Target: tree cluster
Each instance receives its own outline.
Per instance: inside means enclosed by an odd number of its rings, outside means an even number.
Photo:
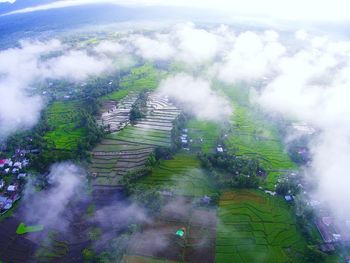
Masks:
[[[257,188],[259,183],[258,175],[264,170],[259,166],[258,160],[252,158],[242,157],[237,156],[227,153],[222,153],[208,154],[200,153],[198,156],[201,162],[202,167],[210,171],[211,175],[213,176],[219,187],[223,188],[227,187],[248,188]]]

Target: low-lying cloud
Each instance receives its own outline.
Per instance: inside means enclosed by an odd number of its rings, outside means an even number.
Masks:
[[[159,93],[174,99],[183,106],[184,109],[198,118],[204,120],[219,121],[223,121],[228,119],[232,112],[232,109],[226,99],[220,96],[211,89],[211,83],[207,80],[200,78],[196,78],[186,74],[177,74],[177,75],[169,77],[161,82],[159,88]]]
[[[63,219],[68,212],[68,205],[73,201],[77,201],[82,196],[84,184],[83,177],[85,176],[85,172],[77,166],[71,163],[62,163],[53,165],[48,176],[48,180],[51,184],[50,189],[37,193],[31,184],[27,184],[24,196],[24,209],[25,213],[24,217],[26,224],[39,224],[43,225],[49,229],[53,229],[61,231],[65,231],[67,229],[69,222]]]
[[[29,92],[33,90],[33,83],[38,83],[47,79],[64,79],[72,81],[81,81],[91,76],[98,75],[113,69],[112,60],[106,56],[104,56],[102,52],[107,52],[107,46],[102,43],[96,47],[95,52],[101,52],[95,55],[90,54],[87,50],[75,50],[57,40],[43,41],[21,41],[18,47],[0,51],[0,91],[1,95],[0,100],[0,139],[6,138],[10,134],[18,130],[31,128],[37,121],[44,104],[39,95],[32,96]],[[116,52],[116,48],[110,48],[108,52]],[[59,55],[52,55],[56,53]]]

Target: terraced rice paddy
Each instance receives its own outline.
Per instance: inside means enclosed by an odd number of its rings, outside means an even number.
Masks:
[[[227,192],[222,195],[219,206],[218,217],[220,222],[217,228],[216,257],[216,262],[221,263],[229,262],[242,263],[299,262],[303,262],[302,255],[305,246],[305,242],[296,229],[295,221],[289,209],[283,200],[270,196],[258,191],[252,190],[234,190],[236,191]]]
[[[61,101],[57,101],[51,104],[47,110],[48,123],[51,129],[52,130],[45,134],[45,138],[52,147],[53,148],[61,150],[74,150],[77,146],[78,141],[86,136],[86,132],[83,128],[79,128],[79,122],[80,118],[78,113],[79,107],[79,103],[76,101],[69,101],[65,102]]]
[[[154,94],[150,94],[147,103],[147,113],[145,118],[141,119],[134,125],[129,125],[120,131],[107,135],[105,139],[92,152],[93,157],[92,159],[91,172],[95,175],[94,186],[118,186],[123,175],[130,171],[143,168],[151,152],[158,146],[167,147],[171,147],[171,133],[174,119],[175,120],[181,111],[170,103],[167,99]],[[127,107],[132,107],[129,103]]]
[[[244,87],[226,87],[224,90],[226,94],[231,100],[234,110],[232,117],[232,126],[225,143],[228,149],[239,155],[251,156],[257,158],[268,173],[265,184],[266,188],[273,190],[276,183],[279,177],[284,174],[297,169],[296,165],[290,158],[285,150],[276,126],[261,113],[258,109],[253,107],[249,102],[249,89],[244,89]]]
[[[177,154],[170,160],[164,160],[158,165],[152,169],[151,175],[140,179],[138,183],[147,187],[170,191],[177,195],[194,196],[202,196],[214,193],[214,183],[210,181],[205,171],[201,169],[199,161],[195,156],[187,154]]]
[[[123,98],[119,102],[112,101],[105,101],[103,105],[103,109],[100,118],[97,119],[97,123],[101,126],[108,132],[115,132],[120,130],[124,128],[129,122],[129,117],[132,106],[137,100],[137,93],[131,92]]]

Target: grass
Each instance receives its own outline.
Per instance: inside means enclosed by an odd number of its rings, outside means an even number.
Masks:
[[[296,228],[296,223],[294,218],[285,202],[281,198],[272,197],[256,190],[236,190],[229,192],[225,192],[220,200],[218,213],[219,221],[217,231],[216,254],[216,262],[220,263],[229,262],[245,263],[294,262],[303,262],[302,254],[306,244],[305,241]]]
[[[170,190],[178,195],[193,196],[198,196],[209,195],[215,192],[213,182],[211,182],[206,173],[200,167],[199,160],[195,156],[187,154],[177,154],[170,160],[162,160],[159,165],[155,166],[152,170],[151,175],[141,178],[137,183],[150,188],[156,188]]]
[[[50,145],[55,149],[72,151],[72,150],[76,149],[78,141],[86,136],[86,131],[82,128],[79,127],[79,121],[80,121],[78,112],[79,108],[79,104],[78,101],[56,101],[50,105],[47,110],[48,125],[49,125],[52,131],[47,132],[44,137],[48,141],[48,145]]]
[[[22,222],[23,223],[20,223],[16,231],[16,234],[20,235],[28,233],[39,232],[43,230],[44,228],[44,226],[43,225],[27,226]]]

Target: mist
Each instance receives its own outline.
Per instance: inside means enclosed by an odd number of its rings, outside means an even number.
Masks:
[[[102,55],[107,49],[107,45],[102,43],[96,49],[97,55],[92,55],[86,50],[75,50],[59,41],[55,40],[43,41],[25,40],[20,42],[18,47],[7,49],[0,51],[0,91],[2,96],[0,98],[0,139],[5,139],[10,134],[19,130],[29,129],[36,124],[45,105],[40,95],[32,95],[34,86],[32,84],[41,82],[47,79],[63,79],[78,82],[86,79],[91,76],[95,76],[113,70],[112,59]],[[109,52],[115,52],[115,46],[113,50],[109,49]],[[54,51],[59,55],[52,55]]]
[[[44,104],[40,96],[31,96],[27,92],[33,82],[49,78],[79,81],[107,72],[114,66],[112,58],[129,54],[148,61],[157,62],[162,61],[182,63],[192,70],[167,76],[160,83],[158,92],[175,100],[183,106],[184,110],[203,120],[218,121],[228,120],[234,110],[225,97],[212,89],[212,82],[218,80],[234,86],[245,82],[256,89],[252,101],[268,112],[277,113],[286,118],[305,122],[321,132],[310,145],[313,157],[310,166],[306,168],[306,175],[315,179],[317,190],[313,193],[317,199],[327,202],[334,213],[341,220],[350,218],[350,206],[344,205],[344,200],[350,198],[350,194],[346,187],[349,183],[346,164],[350,162],[350,119],[350,104],[348,103],[350,82],[349,72],[350,42],[346,40],[338,40],[326,35],[316,35],[303,29],[299,30],[285,38],[285,32],[278,32],[273,30],[247,31],[224,25],[202,28],[191,23],[183,23],[145,33],[131,33],[120,41],[103,41],[89,50],[73,48],[56,40],[43,42],[33,41],[22,41],[18,47],[0,51],[0,90],[2,95],[0,99],[0,136],[3,138],[18,130],[31,128],[37,121]],[[60,54],[43,60],[42,57],[58,50]]]
[[[26,186],[23,197],[25,209],[24,219],[26,223],[43,225],[49,229],[54,229],[63,232],[67,229],[69,222],[63,219],[68,213],[68,207],[71,202],[80,200],[83,196],[85,171],[79,167],[71,163],[59,163],[53,165],[47,178],[51,186],[46,190],[42,191],[38,193],[35,189],[34,185],[29,182]]]
[[[177,75],[169,77],[161,82],[159,88],[159,93],[174,99],[188,112],[194,115],[199,119],[203,120],[218,121],[218,122],[227,120],[232,113],[232,109],[227,100],[216,93],[211,88],[211,83],[207,80],[200,78],[196,78],[187,74],[177,74]]]

